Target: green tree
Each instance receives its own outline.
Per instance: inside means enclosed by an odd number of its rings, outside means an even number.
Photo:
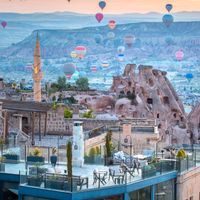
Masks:
[[[67,144],[67,150],[66,148],[67,152],[67,165],[68,177],[72,177],[72,143],[69,141]]]
[[[66,84],[66,78],[64,75],[63,77],[59,76],[57,82],[58,89],[61,91],[66,90],[67,85]]]
[[[105,137],[106,143],[105,141],[106,155],[107,157],[111,157],[112,155],[112,145],[113,147],[112,142],[112,131],[109,130],[106,135],[106,139]]]
[[[52,108],[55,112],[57,110],[58,106],[59,105],[55,102],[53,102]]]
[[[76,82],[76,85],[79,90],[88,90],[89,89],[89,85],[88,78],[83,77],[79,78]]]
[[[96,148],[94,148],[94,147],[90,149],[89,153],[89,157],[95,157],[93,156],[97,155]]]
[[[73,117],[73,112],[68,108],[64,108],[64,118],[65,118],[69,119]]]
[[[99,155],[101,154],[101,151],[99,146],[96,146],[96,154]]]

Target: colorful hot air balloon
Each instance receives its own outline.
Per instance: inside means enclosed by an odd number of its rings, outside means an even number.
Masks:
[[[104,16],[102,13],[97,13],[95,16],[97,21],[100,23],[102,20]]]
[[[73,50],[70,54],[71,58],[76,58],[77,57],[77,53],[74,51]]]
[[[96,37],[94,38],[96,43],[99,44],[101,43],[103,39],[102,35],[98,34],[94,36]]]
[[[189,83],[193,78],[193,74],[191,73],[187,73],[185,76],[185,77],[188,81]]]
[[[123,62],[124,60],[124,54],[118,54],[117,60],[120,62]]]
[[[175,53],[176,58],[178,61],[182,61],[184,57],[184,54],[182,50],[180,50]]]
[[[107,35],[108,39],[112,39],[111,40],[115,38],[115,33],[111,32],[110,31]]]
[[[168,27],[171,27],[169,26],[173,23],[174,19],[172,15],[170,14],[165,14],[162,19],[163,23]]]
[[[96,72],[97,71],[97,67],[96,66],[92,66],[91,68],[91,72]]]
[[[110,20],[108,24],[108,25],[111,30],[114,29],[115,29],[116,25],[116,24],[115,20]]]
[[[128,35],[126,36],[125,36],[124,40],[126,45],[129,47],[131,47],[135,39],[136,38],[132,35]]]
[[[74,73],[76,68],[74,64],[72,63],[67,63],[63,68],[63,70],[65,74],[68,79],[72,79],[71,78]]]
[[[82,59],[83,59],[86,54],[87,50],[85,46],[77,46],[75,49],[76,55],[77,53],[77,58]]]
[[[103,10],[106,6],[106,2],[104,1],[100,1],[99,3],[99,7]]]
[[[109,67],[110,64],[106,61],[103,61],[101,65],[101,66],[105,68]]]
[[[6,21],[2,21],[1,24],[4,29],[7,25],[7,22]]]
[[[172,4],[166,4],[166,10],[169,12],[172,10],[173,6]]]

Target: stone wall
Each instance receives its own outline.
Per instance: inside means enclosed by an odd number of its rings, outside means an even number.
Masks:
[[[191,169],[191,170],[180,175],[177,179],[177,200],[189,200],[191,199],[195,200],[199,200],[200,196],[200,167],[195,167],[197,168]]]

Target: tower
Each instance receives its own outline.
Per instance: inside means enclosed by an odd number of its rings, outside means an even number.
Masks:
[[[76,121],[74,122],[73,131],[73,157],[72,155],[73,159],[73,166],[80,167],[82,167],[84,163],[84,142],[83,127],[82,122],[78,121]]]
[[[43,75],[42,76],[41,66],[40,49],[40,43],[38,34],[37,32],[36,47],[35,45],[34,56],[34,63],[33,68],[32,77],[34,81],[34,101],[37,102],[41,102],[41,82]]]

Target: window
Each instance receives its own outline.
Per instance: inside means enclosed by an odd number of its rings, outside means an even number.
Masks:
[[[151,98],[147,98],[147,103],[149,104],[153,104],[153,99]]]
[[[169,98],[166,96],[164,96],[163,99],[163,103],[165,104],[169,104]]]

